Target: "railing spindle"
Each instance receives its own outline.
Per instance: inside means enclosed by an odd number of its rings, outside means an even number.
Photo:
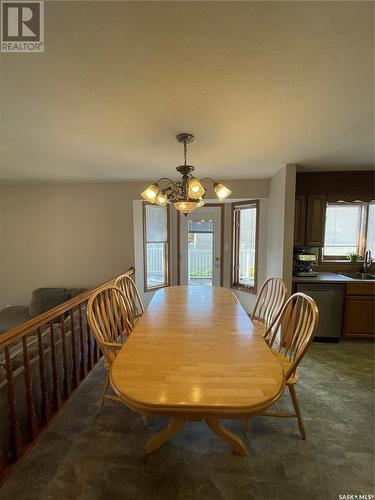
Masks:
[[[94,347],[93,351],[94,363],[95,364],[97,363],[99,358],[98,347],[97,343],[94,337],[93,336],[93,341]]]
[[[16,461],[21,455],[22,451],[22,439],[18,417],[17,411],[15,387],[14,383],[12,363],[8,346],[4,347],[5,361],[6,376],[8,388],[8,395],[9,413],[11,428],[11,438],[12,440],[13,454]]]
[[[22,338],[23,355],[24,367],[24,375],[27,407],[28,419],[29,433],[30,441],[34,440],[38,433],[38,425],[35,408],[32,379],[31,375],[30,366],[30,360],[27,341],[27,335]]]
[[[79,382],[78,368],[77,359],[77,347],[75,330],[74,315],[74,310],[73,307],[70,311],[70,318],[71,326],[70,324],[71,332],[71,337],[72,359],[72,382],[74,390],[78,386]]]
[[[67,399],[71,396],[71,387],[70,372],[68,367],[67,348],[65,333],[65,322],[63,313],[60,317],[61,325],[61,337],[62,343],[63,365],[64,377],[63,384],[63,388],[64,398]]]
[[[102,354],[85,320],[86,309],[88,300],[95,291],[109,285],[114,285],[115,277],[95,289],[86,291],[59,305],[3,333],[0,337],[0,351],[4,353],[5,380],[2,382],[7,393],[8,415],[0,430],[0,436],[4,445],[0,450],[0,476],[2,480],[12,468],[8,467],[9,463],[17,462],[27,448],[26,442],[36,439],[42,427],[46,426],[54,413],[62,407],[64,399],[68,399],[72,392],[72,383],[75,388],[99,360]],[[29,431],[24,437],[24,425],[28,425]],[[130,276],[135,273],[132,267],[126,274]],[[70,330],[66,320],[70,316]],[[78,309],[78,315],[74,317],[74,311]],[[58,322],[61,326],[61,339],[59,329]],[[40,409],[42,418],[38,418]],[[69,340],[66,335],[72,335]],[[32,340],[28,335],[33,334]],[[39,404],[39,393],[41,399]]]
[[[81,380],[84,379],[87,373],[85,358],[85,346],[84,337],[83,324],[82,311],[81,304],[78,305],[79,317],[79,324],[80,346],[80,374]]]
[[[87,357],[88,371],[92,371],[91,370],[93,366],[92,353],[92,340],[93,336],[91,335],[88,323],[86,321],[86,327],[87,347]],[[87,311],[87,300],[85,303],[85,308]]]
[[[43,339],[41,328],[37,328],[38,342],[39,366],[41,396],[42,412],[43,423],[47,424],[51,416],[51,403],[49,399],[47,382],[46,377],[46,372],[44,352]]]
[[[62,405],[62,399],[61,390],[58,378],[57,365],[56,348],[53,319],[49,322],[51,345],[51,359],[53,391],[53,399],[55,410],[59,410]]]

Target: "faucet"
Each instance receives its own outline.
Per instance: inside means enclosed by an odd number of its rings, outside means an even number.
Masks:
[[[362,271],[363,273],[367,273],[369,268],[373,261],[370,250],[366,250],[364,260],[362,266]]]

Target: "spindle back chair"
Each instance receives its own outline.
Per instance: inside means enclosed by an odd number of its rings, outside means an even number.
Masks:
[[[89,298],[87,306],[87,315],[88,323],[104,356],[104,366],[106,369],[106,376],[99,404],[98,413],[101,411],[105,398],[114,399],[120,399],[107,394],[109,383],[109,372],[111,365],[115,358],[118,350],[121,348],[131,332],[129,325],[129,302],[124,292],[115,286],[108,286],[99,290]]]
[[[129,306],[129,326],[132,331],[136,323],[140,316],[144,313],[145,309],[144,305],[140,296],[139,292],[133,279],[127,274],[123,274],[118,277],[115,281],[115,286],[117,287],[124,293],[128,300]]]
[[[287,286],[284,280],[276,277],[272,277],[267,279],[262,286],[252,313],[250,319],[261,326],[267,328],[275,322],[285,302],[287,291]],[[264,334],[266,341],[268,340]]]
[[[303,439],[306,439],[306,433],[295,389],[295,385],[299,378],[297,368],[302,360],[312,342],[317,324],[319,315],[317,306],[314,300],[310,297],[302,293],[296,293],[288,299],[284,305],[277,321],[269,327],[267,335],[271,349],[283,368],[287,385],[290,393],[294,409],[294,413],[290,413],[282,411],[276,412],[267,412],[263,415],[270,416],[276,416],[290,418],[297,418],[299,429]]]
[[[286,384],[289,390],[294,409],[294,413],[282,411],[267,411],[262,415],[267,416],[293,418],[297,418],[299,429],[303,439],[306,439],[306,433],[295,389],[295,385],[299,379],[297,368],[311,344],[318,321],[318,309],[314,300],[310,297],[302,293],[294,293],[285,303],[277,319],[266,330],[265,335],[272,352],[280,363],[285,375]],[[248,424],[248,419],[245,419],[245,430]]]

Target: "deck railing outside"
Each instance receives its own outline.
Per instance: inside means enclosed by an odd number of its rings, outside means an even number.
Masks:
[[[333,256],[347,256],[351,253],[355,253],[355,255],[358,251],[358,246],[356,245],[349,246],[347,245],[325,245],[324,248],[324,255]]]
[[[189,247],[188,250],[188,277],[189,281],[202,279],[203,280],[211,279],[212,277],[213,257],[211,249],[200,249]],[[158,280],[162,276],[163,262],[163,249],[153,248],[148,251],[147,269],[151,279],[154,274],[155,280]],[[251,280],[254,276],[254,267],[255,253],[253,250],[241,249],[239,257],[240,277],[243,279]]]

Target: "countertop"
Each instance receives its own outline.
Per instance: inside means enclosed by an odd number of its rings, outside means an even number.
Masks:
[[[330,272],[321,272],[315,277],[299,277],[293,276],[293,283],[352,283],[354,282],[359,283],[375,283],[375,280],[367,280],[355,279],[343,276],[339,274]]]

